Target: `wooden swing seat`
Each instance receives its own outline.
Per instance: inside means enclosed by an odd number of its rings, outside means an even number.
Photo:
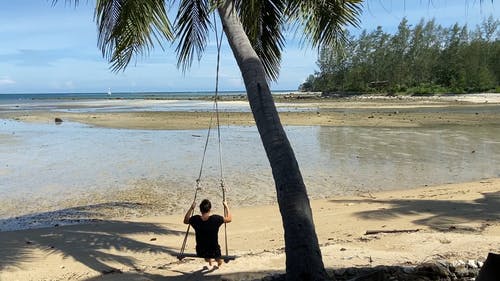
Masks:
[[[180,261],[181,260],[187,257],[190,258],[202,258],[195,254],[189,253],[178,254],[177,257]],[[226,263],[237,258],[237,256],[233,255],[222,255],[221,257]]]

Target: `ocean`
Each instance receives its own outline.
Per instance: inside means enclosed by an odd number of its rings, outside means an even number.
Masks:
[[[0,111],[27,111],[42,110],[70,112],[113,112],[136,111],[184,111],[188,112],[199,111],[212,111],[214,104],[213,102],[214,92],[206,91],[198,92],[155,92],[113,93],[109,95],[106,93],[48,93],[26,94],[0,94]],[[226,98],[219,102],[219,110],[222,112],[226,111],[241,112],[249,112],[250,108],[246,98],[246,92],[240,91],[225,91],[217,94]],[[315,108],[297,108],[285,105],[277,109],[280,111],[308,111],[315,110]],[[289,94],[294,91],[272,91],[273,95],[278,95]]]
[[[190,92],[121,92],[109,94],[105,92],[87,93],[31,93],[9,94],[0,94],[0,102],[11,101],[43,100],[72,100],[76,99],[81,100],[126,99],[179,99],[202,98],[208,98],[213,96],[215,92],[209,91],[192,91]],[[221,96],[239,96],[246,95],[246,92],[242,91],[222,91],[217,94]],[[279,92],[272,92],[277,94],[281,93],[287,93],[291,91],[277,91]]]

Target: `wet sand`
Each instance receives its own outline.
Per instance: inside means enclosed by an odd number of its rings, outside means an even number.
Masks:
[[[456,124],[465,125],[475,125],[500,124],[500,101],[496,102],[497,96],[493,97],[490,102],[475,102],[456,100],[451,100],[447,98],[439,99],[407,98],[403,99],[385,98],[371,99],[361,98],[349,100],[342,99],[332,100],[303,99],[277,103],[281,121],[285,125],[349,126],[400,127],[408,127],[450,125]],[[53,122],[56,117],[66,120],[110,128],[147,129],[157,130],[168,129],[203,129],[208,127],[212,113],[208,112],[157,111],[127,112],[93,112],[89,113],[75,112],[58,112],[43,110],[34,111],[18,111],[0,112],[0,118],[34,122]],[[253,115],[249,112],[220,112],[220,125],[254,125]],[[242,103],[228,101],[223,103]]]

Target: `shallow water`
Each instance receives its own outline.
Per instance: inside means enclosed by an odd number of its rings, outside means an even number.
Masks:
[[[40,100],[0,100],[0,111],[28,111],[47,110],[52,111],[81,113],[100,112],[133,112],[137,111],[156,112],[170,112],[174,111],[195,112],[205,112],[214,110],[214,102],[209,100],[192,100],[186,99],[158,100],[130,99],[126,100],[118,99],[101,99],[99,100],[87,99],[65,100],[44,99]],[[250,112],[250,106],[246,100],[235,100],[231,101],[218,101],[218,107],[219,111],[226,112]],[[279,112],[310,111],[317,110],[316,106],[312,107],[299,104],[283,103],[276,103],[277,108]]]
[[[99,128],[75,123],[65,122],[60,125],[50,124],[32,124],[6,120],[2,120],[0,134],[0,196],[5,199],[34,198],[51,201],[67,200],[72,197],[89,192],[121,191],[136,187],[160,186],[190,195],[199,172],[206,130],[132,130]],[[500,126],[465,126],[417,128],[311,127],[286,127],[311,197],[316,198],[367,191],[402,188],[467,181],[500,176]],[[255,127],[232,127],[222,127],[223,173],[230,193],[237,193],[240,200],[246,204],[274,201],[274,189],[269,165]],[[216,138],[212,136],[208,148],[202,182],[211,188],[217,188],[217,179],[219,174]]]

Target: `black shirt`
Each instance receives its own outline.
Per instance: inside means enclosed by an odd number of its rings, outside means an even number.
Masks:
[[[224,218],[219,215],[212,215],[205,221],[203,221],[200,215],[193,215],[189,220],[189,224],[192,225],[195,230],[196,242],[196,252],[199,257],[208,258],[217,258],[221,256],[220,247],[218,243],[218,232],[219,228],[224,222]]]

